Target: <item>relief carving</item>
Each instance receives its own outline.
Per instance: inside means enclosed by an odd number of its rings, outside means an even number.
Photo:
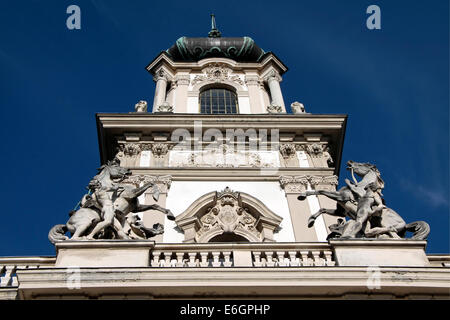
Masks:
[[[203,74],[195,76],[192,81],[192,85],[202,82],[206,81],[211,82],[222,82],[229,81],[237,83],[243,87],[244,83],[238,75],[232,75],[230,69],[223,64],[216,63],[214,64],[210,64],[202,70]]]
[[[257,241],[261,238],[261,234],[255,227],[257,220],[250,214],[247,208],[243,207],[239,193],[233,191],[227,187],[226,189],[221,192],[217,192],[217,195],[212,207],[208,209],[206,214],[200,219],[201,223],[201,226],[196,235],[196,242],[207,242],[212,234],[233,233],[243,233]]]

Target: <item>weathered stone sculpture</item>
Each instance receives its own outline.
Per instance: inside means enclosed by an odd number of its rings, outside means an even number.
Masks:
[[[280,105],[276,105],[272,103],[268,106],[267,107],[267,112],[270,113],[282,113],[283,110],[281,106]]]
[[[309,218],[308,225],[310,227],[314,226],[315,219],[322,214],[327,214],[335,216],[348,218],[347,222],[340,218],[338,224],[330,226],[331,233],[327,238],[339,238],[343,239],[354,238],[394,238],[396,239],[405,238],[407,231],[414,233],[410,239],[421,240],[426,239],[430,231],[429,225],[423,221],[418,221],[407,224],[397,212],[385,206],[381,191],[384,187],[384,183],[376,166],[368,163],[359,163],[348,160],[346,169],[351,171],[353,182],[345,178],[346,185],[336,192],[323,190],[313,191],[307,191],[298,197],[299,200],[305,200],[307,196],[314,195],[323,195],[336,201],[338,205],[336,210],[322,209]],[[354,174],[362,178],[361,181],[357,181]]]
[[[70,231],[72,240],[81,239],[147,239],[163,232],[163,226],[157,223],[151,228],[146,228],[135,213],[152,209],[165,213],[170,220],[176,219],[170,211],[156,204],[148,205],[142,205],[138,204],[137,198],[144,193],[147,189],[152,188],[153,199],[158,200],[159,191],[156,185],[151,182],[137,188],[131,185],[121,182],[130,174],[130,170],[119,166],[119,159],[114,159],[98,169],[99,173],[88,184],[89,193],[84,196],[80,202],[80,209],[71,212],[68,222],[64,225],[55,225],[50,231],[48,237],[51,242],[70,239],[64,234]]]
[[[147,112],[148,105],[146,101],[142,100],[140,101],[136,104],[135,105],[135,112]]]
[[[303,104],[297,101],[296,101],[291,104],[291,109],[294,114],[306,113],[305,108]]]

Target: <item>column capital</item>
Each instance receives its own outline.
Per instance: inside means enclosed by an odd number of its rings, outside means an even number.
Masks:
[[[177,85],[189,85],[190,81],[190,76],[187,74],[183,74],[181,75],[177,75],[175,78],[174,84],[175,82],[176,84]]]
[[[318,190],[335,191],[338,184],[338,177],[335,175],[332,175],[328,176],[315,176],[313,180],[312,178],[311,185],[315,190]]]
[[[282,81],[282,78],[278,72],[274,70],[271,70],[264,78],[264,80],[268,82],[275,80],[275,81],[280,82]]]
[[[279,181],[282,189],[284,189],[285,193],[302,193],[306,191],[309,181],[308,176],[280,176]]]
[[[131,176],[126,178],[123,182],[125,183],[129,183],[133,184],[137,186],[151,182],[155,184],[159,187],[161,193],[167,193],[170,188],[170,187],[172,180],[172,176],[170,175],[159,176],[151,175],[133,175]]]
[[[251,85],[258,86],[260,85],[260,77],[257,75],[246,75],[245,78],[245,82],[247,85],[247,86]]]
[[[162,69],[161,69],[157,71],[153,77],[153,80],[156,82],[162,80],[168,81],[169,80],[169,76],[167,72]]]
[[[291,158],[296,155],[296,145],[293,143],[281,143],[279,147],[280,152],[284,159],[288,159]]]
[[[142,149],[145,150],[151,151],[154,157],[161,158],[162,158],[167,155],[168,151],[173,148],[173,144],[166,142],[157,142],[153,143],[146,143],[142,145]]]
[[[306,191],[308,186],[309,185],[316,190],[334,190],[338,184],[338,177],[334,175],[326,176],[319,176],[303,175],[301,176],[280,176],[279,181],[282,189],[284,189],[286,193],[301,193]]]

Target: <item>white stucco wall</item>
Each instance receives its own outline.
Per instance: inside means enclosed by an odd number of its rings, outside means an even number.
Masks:
[[[238,103],[239,113],[242,114],[251,114],[250,103],[249,97],[238,97]]]
[[[140,167],[150,167],[151,156],[151,151],[145,150],[146,151],[141,151],[140,160]]]
[[[188,113],[199,113],[199,98],[197,97],[188,97],[187,112]]]
[[[190,204],[203,195],[212,191],[221,191],[228,186],[234,191],[244,192],[258,199],[266,205],[272,211],[283,218],[281,225],[282,230],[274,235],[275,242],[294,242],[295,240],[287,202],[284,191],[282,191],[278,182],[252,182],[220,181],[173,181],[168,194],[166,205],[176,216],[180,214],[187,209]],[[184,237],[182,233],[177,232],[174,228],[176,226],[175,222],[166,219],[165,224],[165,230],[163,238],[163,242],[168,243],[179,243],[183,241]]]

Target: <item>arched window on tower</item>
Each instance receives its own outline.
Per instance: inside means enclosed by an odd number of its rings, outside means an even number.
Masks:
[[[236,93],[229,89],[223,88],[208,88],[208,89],[201,91],[199,100],[200,104],[200,112],[203,114],[234,114],[238,113],[238,102]]]

